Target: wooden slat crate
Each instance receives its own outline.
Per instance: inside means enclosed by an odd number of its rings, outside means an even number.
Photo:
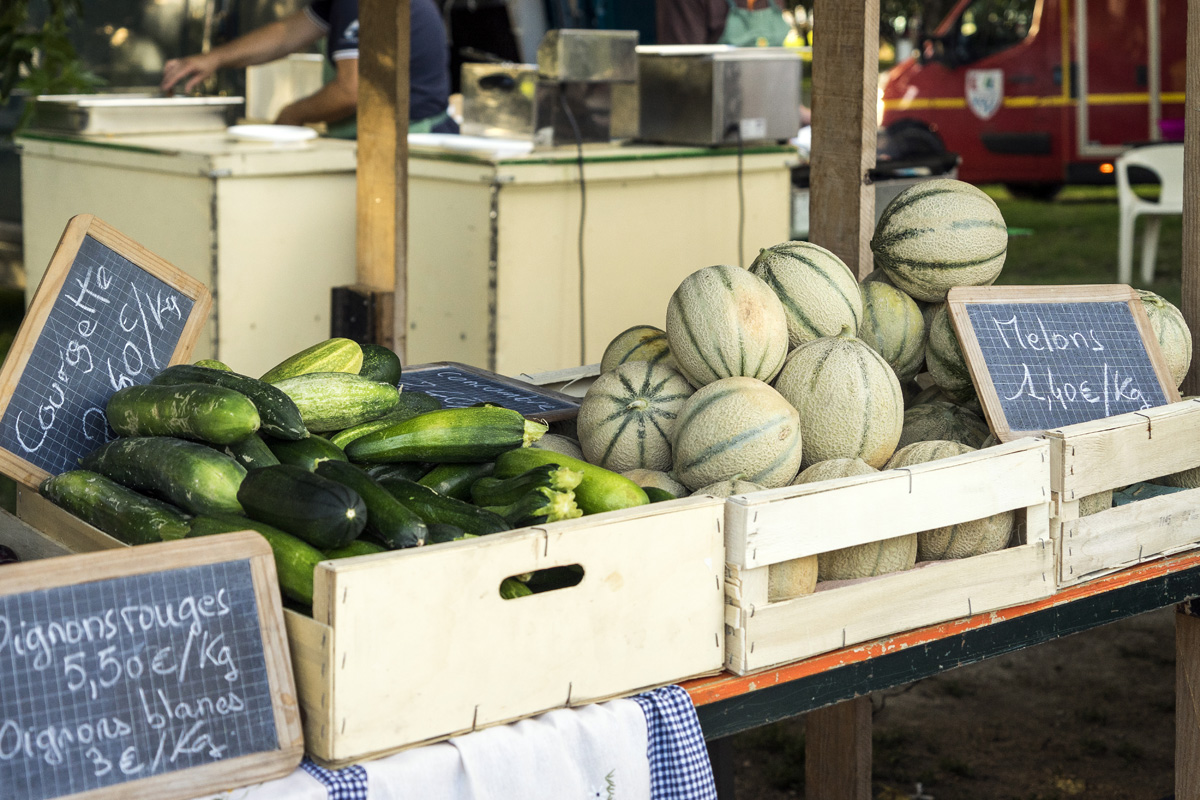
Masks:
[[[1049,446],[1045,441],[1027,438],[964,455],[881,473],[763,491],[730,499],[726,506],[726,670],[744,674],[911,629],[1027,602],[1053,595],[1055,560],[1049,530]],[[1015,509],[1018,523],[1015,541],[1004,550],[959,560],[939,561],[861,581],[818,584],[817,592],[771,603],[767,596],[769,566],[846,547],[977,519]]]
[[[1051,449],[1051,485],[1053,498],[1051,530],[1059,551],[1058,585],[1073,585],[1152,559],[1200,545],[1200,489],[1193,489],[1128,504],[1080,518],[1080,500],[1085,497],[1200,466],[1200,400],[1186,400],[1178,403],[1047,431]]]

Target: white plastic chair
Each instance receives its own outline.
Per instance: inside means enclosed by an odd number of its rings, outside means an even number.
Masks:
[[[1138,216],[1147,216],[1143,232],[1141,276],[1143,283],[1150,284],[1154,276],[1161,217],[1169,215],[1182,215],[1183,205],[1184,148],[1182,143],[1168,143],[1134,148],[1120,155],[1115,162],[1120,220],[1119,237],[1118,283],[1128,284],[1131,279],[1135,222]],[[1129,181],[1128,170],[1135,165],[1155,172],[1162,185],[1158,202],[1143,200],[1134,193]]]

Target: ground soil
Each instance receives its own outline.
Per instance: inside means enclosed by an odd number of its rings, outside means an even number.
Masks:
[[[873,786],[875,798],[882,800],[1163,800],[1173,793],[1175,671],[1174,610],[1167,608],[972,665],[873,696]],[[801,717],[734,737],[736,800],[778,800],[804,796],[804,723]]]

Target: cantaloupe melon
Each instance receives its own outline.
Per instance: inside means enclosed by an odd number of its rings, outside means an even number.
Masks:
[[[916,299],[942,302],[951,287],[990,285],[1000,273],[1006,256],[1008,240],[1007,227],[999,209],[988,195],[971,184],[952,179],[933,179],[907,188],[894,198],[884,210],[875,229],[871,244],[876,266],[882,268],[895,285]]]
[[[1190,367],[1192,356],[1192,336],[1180,310],[1168,301],[1155,293],[1145,290],[1137,290],[1176,387],[1181,385]]]
[[[825,248],[805,241],[789,241],[762,250],[750,266],[750,272],[763,280],[781,300],[786,316],[790,348],[819,337],[836,335],[847,325],[857,331],[862,317],[863,305],[859,287],[854,275],[841,259]]]
[[[673,367],[649,361],[631,361],[597,377],[581,401],[576,426],[585,461],[619,472],[635,469],[667,470],[672,466],[671,438],[678,414],[694,391],[687,380]]]
[[[1015,514],[1011,510],[984,518],[917,533],[918,543],[917,561],[925,561],[962,558],[994,551],[1005,548],[1010,540],[1015,524]],[[976,449],[956,442],[944,441],[925,441],[911,444],[897,451],[887,465],[888,469],[905,467],[972,452]]]
[[[898,447],[902,448],[912,443],[920,441],[946,440],[958,442],[979,449],[990,434],[987,424],[983,418],[960,405],[940,400],[934,400],[910,407],[904,414],[904,423]]]
[[[1111,489],[1106,491],[1084,496],[1079,501],[1079,506],[1078,511],[1079,517],[1083,517],[1098,513],[1112,508],[1113,494]]]
[[[893,453],[900,436],[903,419],[903,400],[899,381],[887,362],[863,341],[844,330],[842,335],[817,339],[802,345],[792,352],[775,383],[777,390],[798,410],[804,445],[802,466],[837,458],[860,458],[873,467],[882,466]]]
[[[693,494],[700,495],[709,495],[714,497],[723,498],[752,493],[767,488],[758,484],[737,478],[721,481],[697,489]]]
[[[954,332],[946,304],[941,304],[932,319],[926,350],[926,365],[930,376],[939,388],[957,402],[964,403],[975,399],[976,393],[961,347]]]
[[[546,433],[530,445],[531,447],[548,450],[582,460],[584,459],[582,449],[576,439],[563,435],[551,433]]]
[[[678,498],[688,496],[690,491],[667,472],[655,470],[641,469],[634,469],[620,473],[643,488],[651,487],[660,489],[669,493]]]
[[[913,380],[924,363],[926,339],[925,322],[917,303],[902,291],[884,282],[872,281],[862,284],[863,316],[858,329],[858,337],[874,349],[886,360],[902,383]]]
[[[703,387],[686,400],[677,420],[673,442],[674,473],[683,484],[692,490],[736,477],[770,488],[787,485],[797,473],[802,455],[802,439],[798,413],[777,391],[762,381],[745,377],[719,379]]]
[[[778,373],[787,354],[788,344],[787,321],[782,303],[766,283],[746,270],[736,266],[718,265],[698,270],[685,278],[669,300],[666,318],[666,332],[671,352],[680,371],[697,388],[722,378],[743,376],[770,382]]]
[[[651,325],[638,325],[630,328],[617,335],[606,348],[601,358],[600,369],[602,373],[608,372],[629,361],[647,361],[672,365],[670,353],[665,331]]]

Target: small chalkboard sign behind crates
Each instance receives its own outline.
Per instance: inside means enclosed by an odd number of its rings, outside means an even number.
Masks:
[[[5,566],[0,588],[0,672],[6,683],[0,701],[0,795],[28,800],[62,797],[144,799],[188,798],[287,775],[304,755],[299,715],[271,549],[259,535],[246,532]]]
[[[144,382],[170,364],[187,359],[207,317],[212,298],[205,286],[96,218],[84,214],[70,219],[0,372],[0,469],[20,482],[33,487],[44,478],[76,467],[78,458],[113,437],[103,412],[109,395],[123,387]]]
[[[992,431],[1002,442],[1060,427],[1165,405],[1180,399],[1139,298],[1130,287],[1122,285],[1061,286],[956,287],[947,295],[948,310],[969,370]]]

